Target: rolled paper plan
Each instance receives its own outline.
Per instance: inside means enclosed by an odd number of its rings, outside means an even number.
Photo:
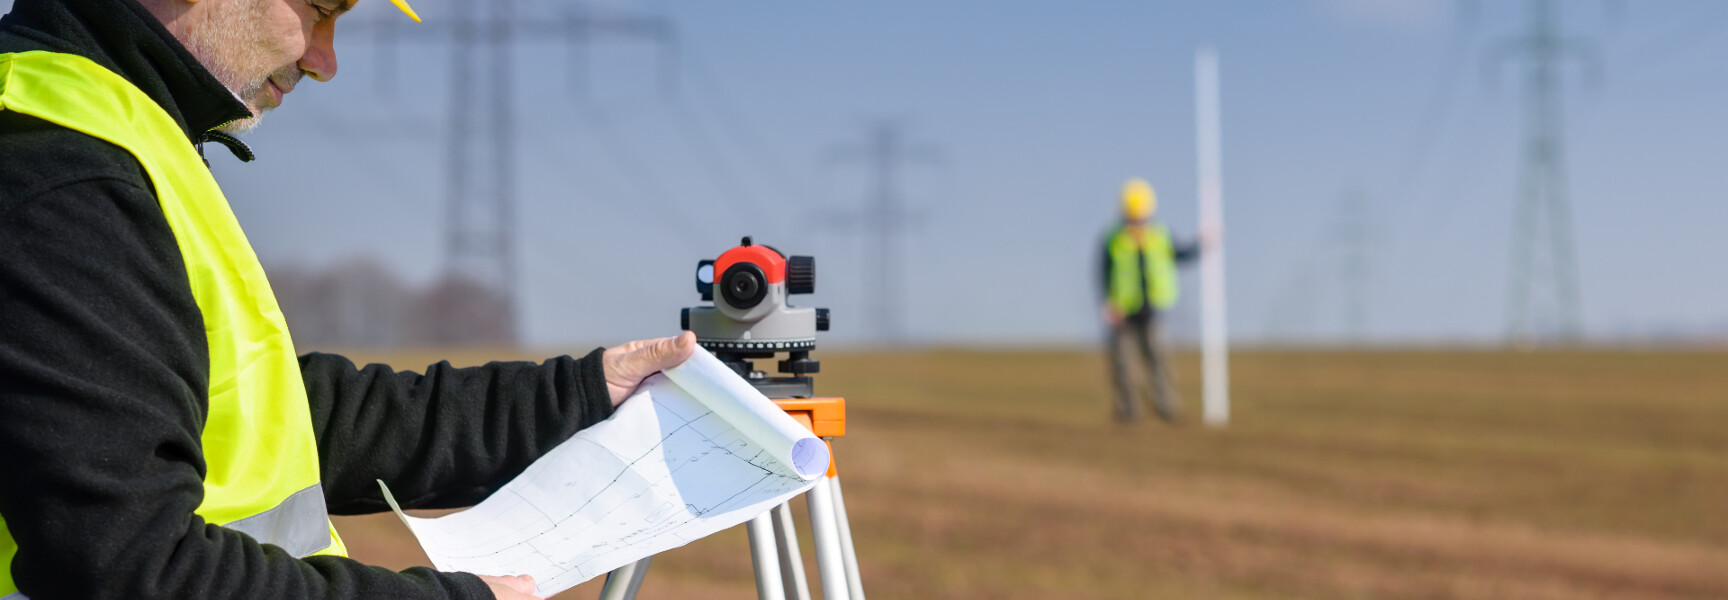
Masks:
[[[404,515],[383,481],[379,482],[388,503],[408,525],[437,569],[488,575],[533,575],[539,595],[550,596],[621,566],[742,523],[809,489],[828,470],[828,446],[708,352],[697,352],[684,364],[648,378],[607,420],[583,430],[542,457],[484,501],[464,511],[431,519]]]

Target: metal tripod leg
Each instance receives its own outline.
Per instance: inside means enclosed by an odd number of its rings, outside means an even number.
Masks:
[[[649,556],[638,561],[618,568],[609,573],[598,600],[633,600],[639,591],[649,565],[653,557]]]
[[[747,523],[759,600],[811,600],[791,507],[785,503]],[[823,587],[823,600],[841,600],[862,599],[862,592],[842,499],[838,495],[837,479],[823,478],[805,495]],[[651,560],[651,556],[609,572],[598,600],[635,600]]]
[[[842,553],[846,573],[846,577],[851,600],[865,600],[857,558],[849,523],[849,518],[844,502],[839,479],[837,474],[829,480],[832,487],[833,503],[837,520]]]
[[[779,539],[778,549],[779,561],[783,576],[783,586],[786,598],[794,600],[810,600],[808,581],[805,573],[794,520],[789,503],[783,503],[774,509],[774,527]]]
[[[746,523],[751,549],[759,600],[786,600],[788,591],[796,584],[800,592],[795,597],[801,600],[809,600],[800,559],[794,562],[795,577],[783,578],[781,566],[789,557],[781,551],[782,545],[776,542],[776,509],[758,516]],[[651,560],[651,556],[619,568],[609,573],[598,600],[635,600]],[[788,528],[792,556],[798,556],[795,530]],[[789,505],[782,504],[780,508],[786,509],[784,517],[788,526],[792,523]]]
[[[785,600],[784,585],[779,562],[772,512],[772,509],[746,523],[759,600]]]
[[[849,600],[848,579],[844,565],[843,554],[831,485],[832,480],[822,476],[806,495],[806,502],[811,523],[823,600]]]

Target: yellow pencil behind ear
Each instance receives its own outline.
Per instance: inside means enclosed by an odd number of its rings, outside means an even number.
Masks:
[[[416,22],[421,22],[421,19],[408,3],[404,0],[391,0],[398,8]]]

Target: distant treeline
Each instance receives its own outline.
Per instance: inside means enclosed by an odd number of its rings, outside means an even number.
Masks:
[[[480,345],[508,345],[515,342],[513,310],[499,294],[476,282],[449,274],[420,289],[405,283],[391,271],[372,260],[356,259],[323,268],[314,269],[288,265],[268,265],[266,270],[299,352],[322,348],[339,348],[475,344]]]

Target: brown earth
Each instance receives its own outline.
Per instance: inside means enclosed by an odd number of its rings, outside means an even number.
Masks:
[[[818,389],[849,398],[849,435],[836,444],[867,591],[872,598],[1532,598],[1728,598],[1728,352],[1692,352],[1243,352],[1232,362],[1235,411],[1227,429],[1198,426],[1198,360],[1180,356],[1178,379],[1190,416],[1174,427],[1155,421],[1126,426],[1111,423],[1102,357],[1084,352],[923,351],[897,355],[826,354]],[[744,535],[736,528],[657,557],[642,598],[754,598]],[[356,558],[395,569],[426,562],[401,523],[385,515],[337,521]],[[418,367],[429,353],[354,353],[355,358]],[[559,598],[593,598],[599,587],[591,582]]]

